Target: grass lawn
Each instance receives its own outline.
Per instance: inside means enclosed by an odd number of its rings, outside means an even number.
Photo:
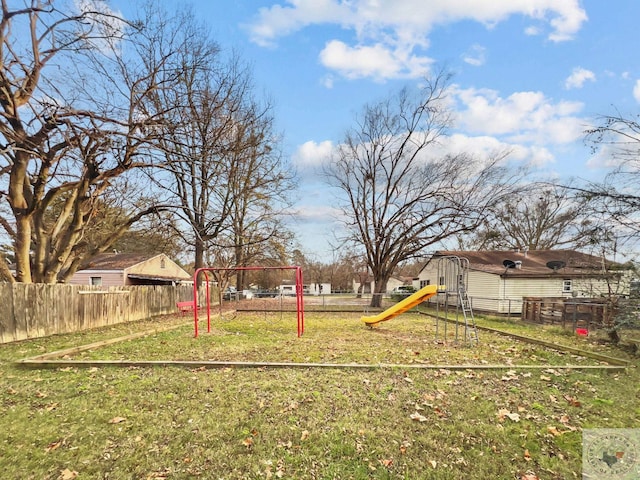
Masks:
[[[640,428],[639,358],[627,356],[625,352],[553,329],[527,326],[502,320],[478,320],[481,324],[630,360],[630,366],[625,373],[560,368],[564,365],[599,365],[595,360],[480,331],[478,347],[454,343],[455,329],[449,324],[447,343],[436,343],[433,319],[411,312],[372,329],[365,328],[357,314],[307,312],[304,337],[297,339],[295,314],[244,313],[213,320],[213,331],[194,339],[191,325],[77,354],[73,359],[190,360],[366,364],[373,368],[256,367],[240,368],[128,367],[27,369],[12,362],[33,355],[115,337],[188,318],[170,317],[78,334],[66,335],[0,346],[0,465],[3,478],[38,479],[437,479],[581,479],[582,428]],[[493,370],[467,369],[460,370],[412,368],[431,364],[478,366],[500,364],[506,368]],[[380,363],[399,366],[379,368]],[[439,339],[445,334],[440,323]]]

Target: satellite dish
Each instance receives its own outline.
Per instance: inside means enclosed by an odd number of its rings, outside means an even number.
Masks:
[[[566,262],[559,260],[554,260],[546,263],[546,266],[550,269],[556,271],[566,266]]]
[[[504,267],[508,269],[511,268],[516,268],[516,264],[514,261],[507,259],[502,262]]]

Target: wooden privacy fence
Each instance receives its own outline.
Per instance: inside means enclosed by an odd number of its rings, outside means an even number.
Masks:
[[[159,315],[174,313],[177,309],[176,305],[178,301],[193,299],[193,289],[191,285],[169,286],[133,286],[111,287],[46,284],[18,284],[0,283],[0,343],[4,343],[62,333],[71,333],[98,327],[143,319]]]
[[[574,329],[578,327],[590,329],[599,328],[603,326],[608,314],[608,305],[603,299],[549,298],[523,297],[522,320],[542,324],[556,325]]]

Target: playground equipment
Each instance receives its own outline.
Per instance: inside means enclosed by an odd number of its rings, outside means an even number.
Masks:
[[[373,327],[384,321],[389,320],[407,311],[432,297],[436,296],[436,342],[440,333],[440,321],[444,322],[444,342],[447,338],[449,320],[449,314],[455,305],[455,342],[459,341],[460,329],[464,326],[464,340],[472,344],[478,342],[479,340],[471,303],[467,291],[469,263],[467,258],[454,256],[444,256],[436,259],[438,285],[428,285],[384,311],[376,315],[360,317],[362,321],[369,327]],[[440,309],[441,305],[445,308],[442,317]]]
[[[376,315],[362,317],[361,319],[368,327],[373,327],[379,324],[380,322],[389,320],[394,317],[403,313],[418,305],[429,298],[437,294],[439,288],[443,288],[435,285],[427,285],[421,289],[384,311]]]
[[[439,290],[436,305],[436,341],[438,341],[441,319],[444,323],[444,341],[446,341],[449,322],[448,315],[452,309],[452,305],[455,306],[455,341],[459,342],[459,329],[464,326],[464,340],[472,344],[477,343],[479,340],[471,303],[467,291],[469,267],[469,262],[467,258],[455,256],[442,256],[437,259],[437,271],[438,281],[446,287]],[[440,305],[444,305],[444,318],[440,314]]]
[[[303,293],[303,277],[301,268],[297,266],[264,267],[256,266],[249,266],[247,267],[217,268],[211,267],[205,267],[197,269],[194,274],[193,281],[194,331],[194,337],[198,337],[199,332],[198,323],[198,292],[197,281],[200,274],[203,274],[205,278],[205,291],[207,319],[207,332],[211,332],[211,311],[209,287],[210,283],[209,272],[218,273],[218,272],[241,271],[288,270],[295,270],[295,289],[297,317],[297,334],[299,338],[304,332],[304,316]]]

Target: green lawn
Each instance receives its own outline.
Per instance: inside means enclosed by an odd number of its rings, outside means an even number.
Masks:
[[[448,325],[449,342],[436,344],[432,318],[408,313],[371,330],[362,325],[357,315],[307,313],[305,336],[297,339],[295,314],[240,314],[214,320],[213,331],[194,339],[192,325],[74,355],[71,359],[196,360],[395,365],[399,367],[361,369],[351,368],[275,367],[237,368],[129,367],[27,369],[12,363],[19,359],[188,319],[174,317],[96,331],[0,346],[0,401],[3,409],[0,430],[0,466],[4,478],[39,479],[211,479],[463,479],[581,479],[582,428],[640,428],[638,358],[622,373],[562,369],[563,365],[598,365],[597,361],[571,353],[564,353],[481,331],[478,347],[454,342],[455,329]],[[627,359],[625,352],[557,331],[486,320],[486,325]],[[431,364],[479,366],[501,364],[507,368],[492,370],[468,369],[457,370],[412,368]],[[519,366],[544,365],[536,369]]]

